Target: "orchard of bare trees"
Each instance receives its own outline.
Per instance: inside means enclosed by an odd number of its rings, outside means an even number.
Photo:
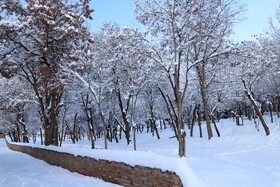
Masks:
[[[273,123],[273,113],[280,114],[280,66],[278,67],[280,51],[280,7],[276,12],[274,21],[270,22],[270,29],[266,35],[260,36],[254,40],[237,43],[229,39],[234,25],[241,18],[244,8],[235,0],[205,0],[135,0],[135,15],[137,20],[147,28],[145,32],[138,28],[130,27],[121,28],[114,23],[105,23],[98,33],[91,33],[84,24],[94,18],[94,12],[89,5],[89,0],[68,1],[64,0],[2,0],[0,4],[0,82],[1,86],[0,97],[0,130],[4,131],[14,142],[29,142],[40,136],[41,144],[61,146],[67,136],[75,143],[83,138],[88,138],[94,150],[96,138],[104,139],[104,149],[108,148],[108,141],[118,142],[123,139],[137,150],[137,133],[148,133],[160,139],[159,129],[172,128],[178,143],[178,154],[182,157],[187,155],[186,138],[196,136],[210,139],[214,136],[222,136],[216,124],[221,118],[234,118],[237,125],[242,125],[242,118],[246,117],[251,120],[258,118],[267,136],[271,133],[263,117],[264,113],[270,114]],[[207,134],[202,134],[201,125],[206,125]],[[194,134],[194,128],[199,128],[199,134]]]

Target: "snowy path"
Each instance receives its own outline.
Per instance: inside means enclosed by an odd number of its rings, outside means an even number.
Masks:
[[[97,187],[105,187],[118,186],[113,184],[104,182],[102,180],[91,177],[84,176],[77,173],[73,173],[67,170],[58,167],[52,166],[43,161],[34,158],[25,154],[12,151],[7,148],[4,139],[0,139],[0,186],[3,187],[36,187],[65,187],[63,186],[72,187],[88,187],[92,186]]]

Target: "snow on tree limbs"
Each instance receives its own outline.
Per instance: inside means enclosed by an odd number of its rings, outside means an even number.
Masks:
[[[74,58],[70,56],[80,43],[81,40],[85,40],[90,35],[88,29],[83,25],[84,19],[92,19],[90,14],[93,10],[89,9],[89,1],[84,0],[74,3],[70,3],[66,1],[58,0],[53,0],[49,1],[43,0],[26,0],[26,6],[24,6],[18,1],[5,0],[1,5],[1,14],[4,20],[9,20],[9,22],[1,21],[0,30],[1,28],[1,41],[3,41],[4,50],[0,52],[0,59],[4,60],[8,59],[16,64],[20,68],[10,72],[6,77],[16,76],[17,72],[23,75],[32,86],[39,102],[41,118],[45,132],[45,145],[53,144],[58,146],[57,131],[57,118],[61,107],[60,102],[64,88],[64,83],[62,80],[68,77],[61,70],[65,63],[69,63]],[[9,67],[8,61],[4,66]]]

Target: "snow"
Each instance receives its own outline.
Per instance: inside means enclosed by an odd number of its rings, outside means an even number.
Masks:
[[[43,161],[34,158],[30,156],[25,154],[12,151],[7,148],[4,139],[0,139],[0,186],[7,187],[13,187],[17,186],[26,187],[40,186],[47,187],[65,187],[63,186],[72,187],[88,187],[92,186],[101,187],[108,187],[119,186],[114,184],[108,183],[96,178],[84,176],[77,173],[73,173],[67,170],[63,169],[59,167],[52,166]]]
[[[159,168],[163,171],[167,170],[176,172],[180,177],[185,187],[186,186],[206,186],[199,179],[191,169],[188,165],[185,158],[179,158],[169,157],[154,153],[151,151],[143,152],[145,151],[135,151],[113,150],[91,150],[87,146],[83,148],[83,147],[72,146],[66,147],[62,147],[50,146],[46,147],[41,145],[37,145],[29,144],[34,147],[37,147],[50,150],[58,151],[72,154],[76,156],[78,155],[90,157],[94,158],[98,160],[103,159],[111,161],[123,162],[132,166],[140,165],[155,168]],[[27,144],[21,143],[21,145],[27,145]]]
[[[210,186],[244,187],[249,186],[259,187],[268,186],[273,187],[280,186],[280,164],[279,160],[280,154],[279,148],[280,138],[279,126],[275,124],[270,124],[271,135],[267,136],[261,128],[259,132],[255,129],[254,123],[247,120],[244,120],[245,125],[241,127],[239,126],[235,126],[232,121],[232,125],[227,121],[223,121],[219,124],[222,135],[222,138],[214,138],[210,141],[202,144],[203,140],[195,142],[189,142],[190,157],[188,159],[190,167]]]
[[[280,143],[280,128],[279,119],[275,120],[279,122],[268,124],[271,132],[270,136],[266,136],[264,131],[261,127],[258,131],[255,127],[254,122],[244,118],[244,126],[236,126],[232,120],[221,120],[217,125],[221,134],[221,138],[215,137],[210,140],[207,139],[205,123],[203,126],[203,134],[204,138],[199,138],[199,133],[197,125],[194,128],[194,137],[190,139],[188,130],[186,130],[187,136],[187,158],[179,158],[178,153],[178,143],[176,138],[169,138],[175,135],[171,128],[164,130],[159,129],[161,138],[159,140],[150,133],[137,134],[137,151],[133,151],[133,145],[126,146],[126,140],[122,139],[119,144],[108,142],[109,150],[103,150],[104,144],[103,139],[98,139],[96,142],[97,149],[92,150],[88,140],[83,140],[74,145],[69,142],[64,142],[61,148],[52,146],[47,147],[47,149],[55,150],[72,153],[78,155],[93,157],[99,159],[104,159],[122,162],[132,165],[140,165],[159,168],[163,170],[175,171],[180,177],[185,187],[199,187],[203,186],[216,187],[246,187],[250,186],[259,187],[267,186],[272,187],[280,187],[280,151],[279,147]],[[45,148],[38,141],[35,145],[31,143],[27,145]],[[31,170],[35,176],[36,171]]]

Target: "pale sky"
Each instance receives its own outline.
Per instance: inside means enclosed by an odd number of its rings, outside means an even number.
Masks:
[[[278,8],[280,4],[280,0],[240,0],[240,3],[247,4],[246,9],[247,9],[243,14],[245,20],[235,25],[234,29],[235,35],[231,37],[236,41],[248,40],[252,40],[253,39],[252,35],[261,34],[267,32],[269,32],[269,24],[268,22],[270,17],[274,17],[276,13],[276,9]]]
[[[252,35],[265,33],[265,32],[269,31],[269,26],[268,22],[269,18],[274,16],[277,8],[280,4],[280,0],[239,0],[240,4],[246,4],[246,10],[243,14],[244,20],[240,23],[236,24],[233,29],[235,33],[231,38],[237,42],[245,40],[251,40],[253,39]],[[137,27],[142,26],[135,20],[134,9],[134,4],[133,0],[94,0],[91,4],[95,11],[93,15],[94,20],[90,24],[90,28],[92,32],[98,31],[103,22],[113,22],[117,23],[121,27],[129,25],[133,25]]]

